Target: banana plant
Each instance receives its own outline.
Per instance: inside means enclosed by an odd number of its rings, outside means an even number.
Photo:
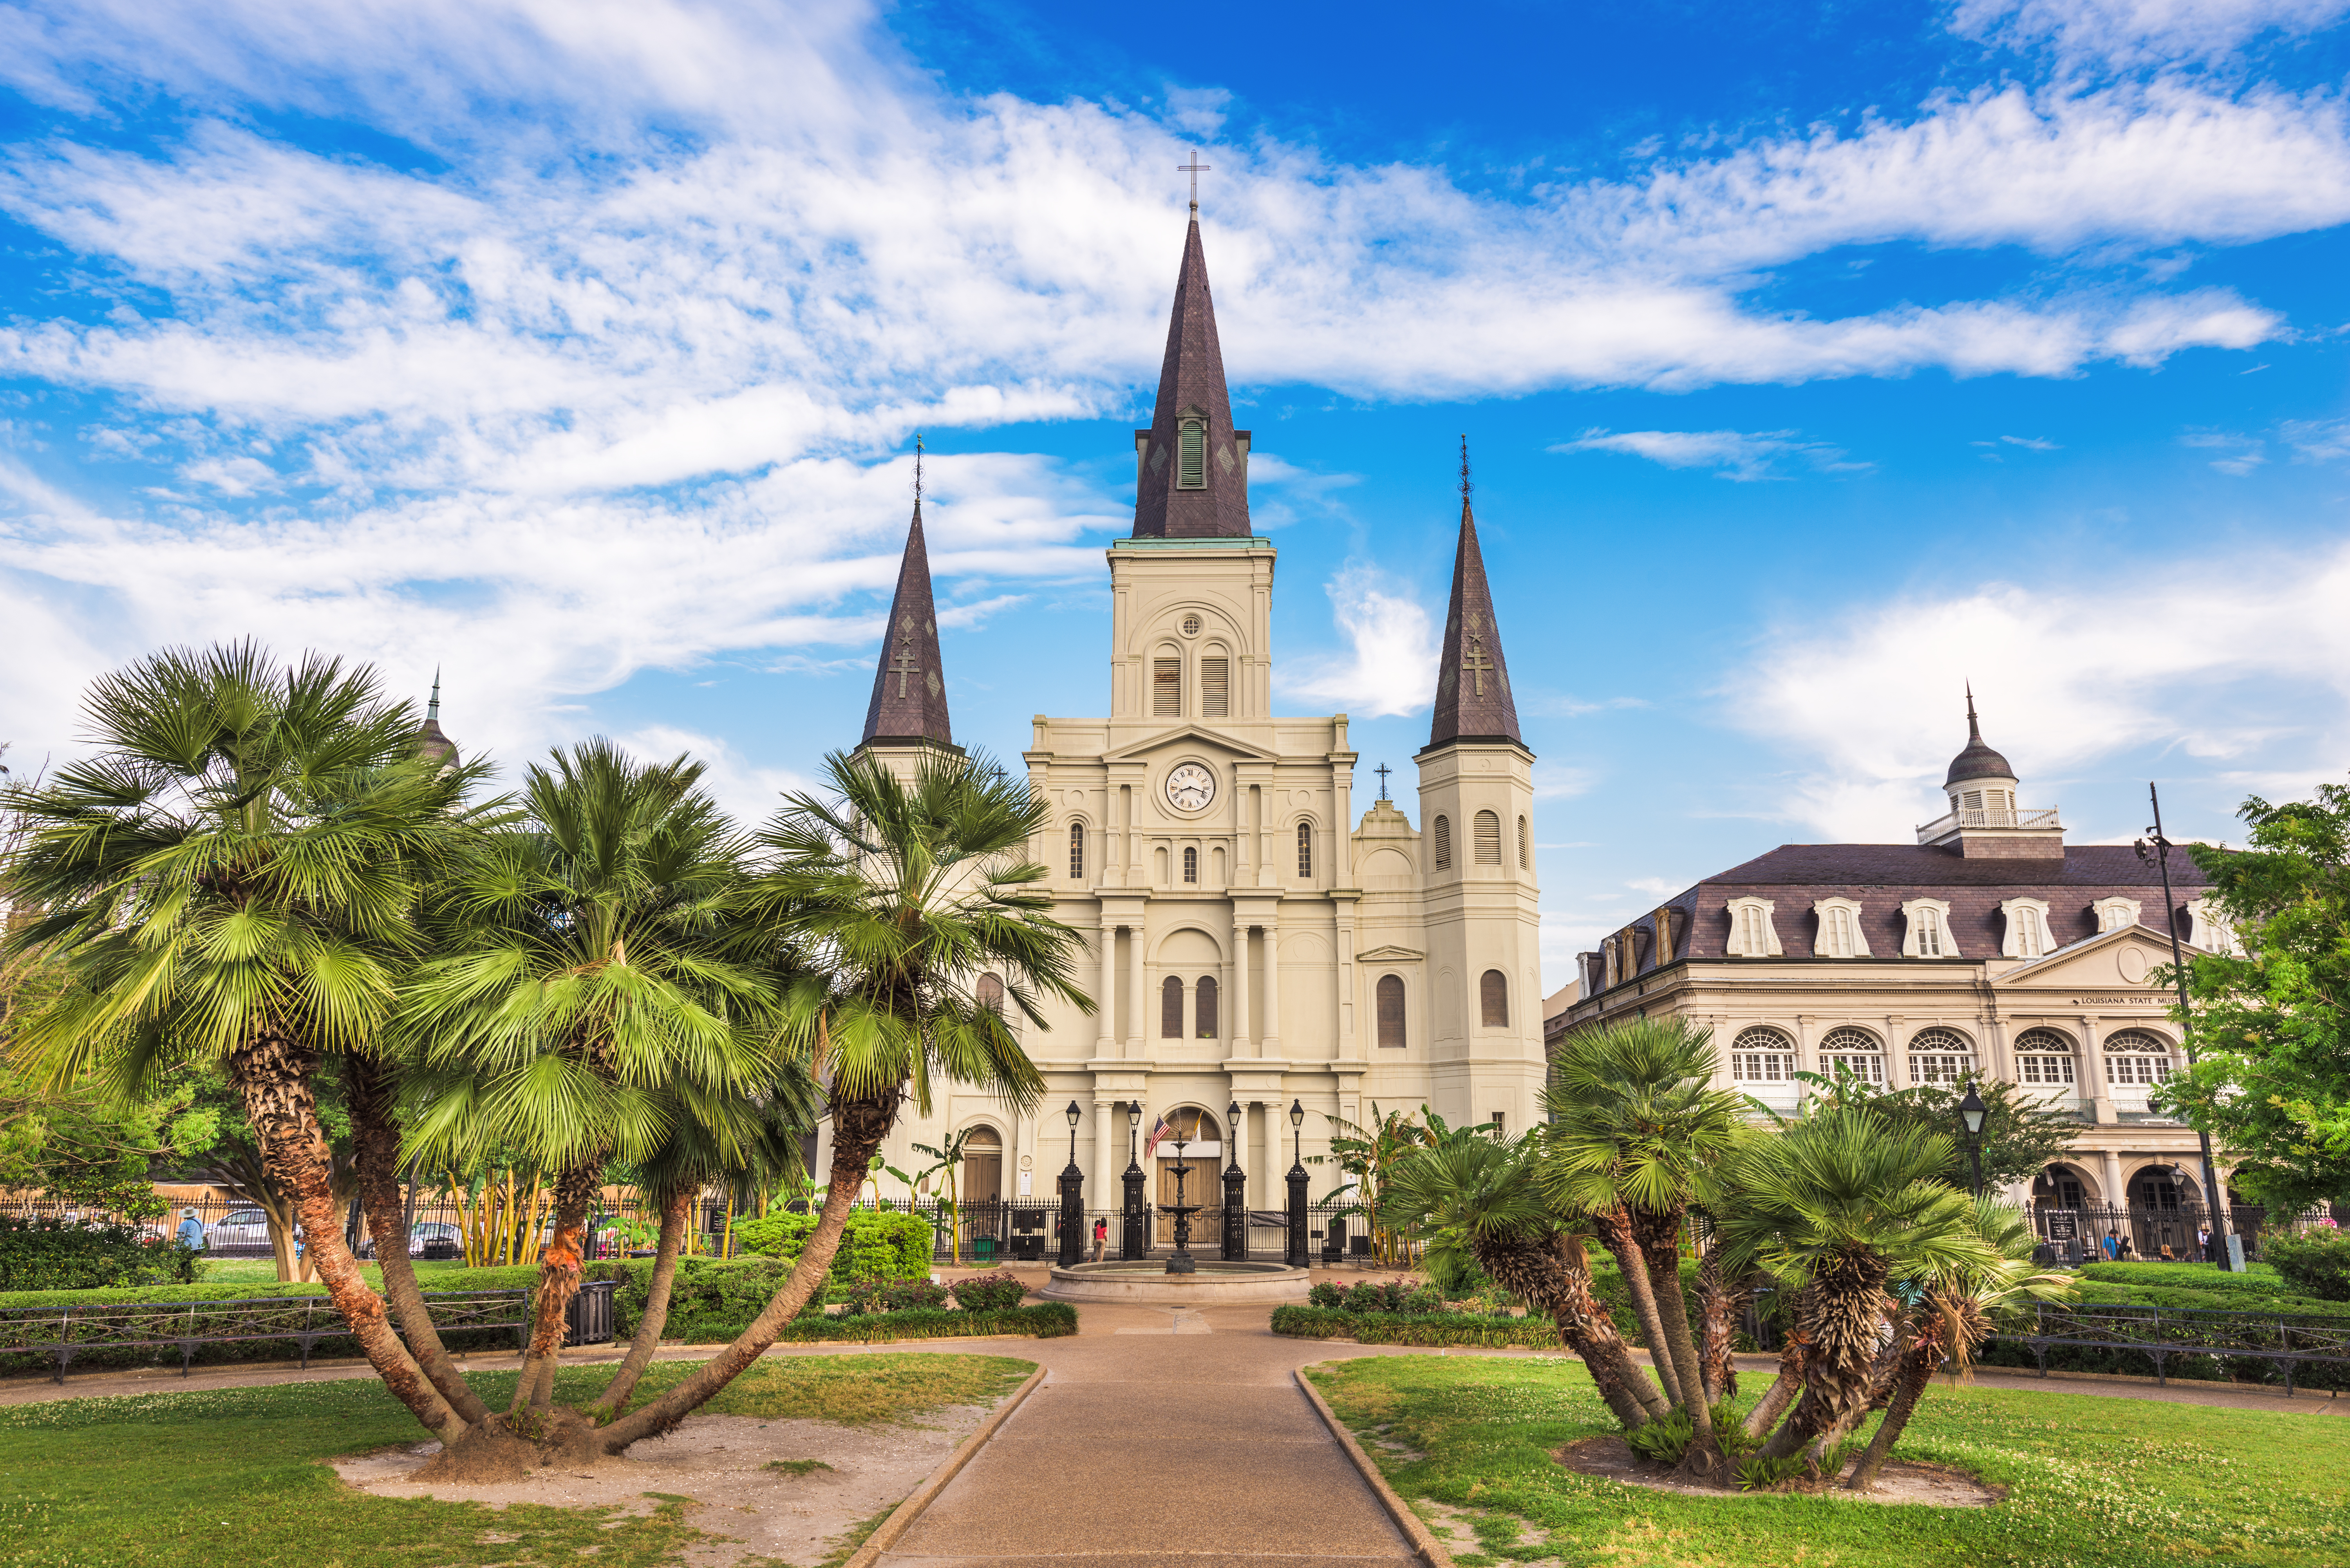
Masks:
[[[941,1220],[949,1227],[951,1266],[960,1266],[959,1189],[958,1179],[965,1150],[975,1129],[969,1127],[947,1137],[940,1147],[916,1142],[912,1147],[918,1152],[931,1158],[934,1163],[920,1173],[924,1180],[936,1174],[942,1178],[939,1211]]]

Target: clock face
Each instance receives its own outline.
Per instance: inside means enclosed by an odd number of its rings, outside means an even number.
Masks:
[[[1213,800],[1216,787],[1213,775],[1202,765],[1186,763],[1178,766],[1167,776],[1166,797],[1179,811],[1196,812],[1205,807]]]

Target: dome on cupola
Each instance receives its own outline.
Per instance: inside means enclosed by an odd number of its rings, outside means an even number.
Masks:
[[[425,719],[416,733],[416,745],[419,754],[444,767],[452,767],[458,764],[460,758],[458,748],[445,734],[439,722],[440,695],[440,677],[437,668]]]
[[[1965,782],[1987,779],[2014,780],[2016,775],[2006,759],[1984,742],[1981,734],[1979,722],[1970,689],[1967,698],[1970,733],[1968,745],[1953,758],[1946,776],[1945,790],[1951,789]]]

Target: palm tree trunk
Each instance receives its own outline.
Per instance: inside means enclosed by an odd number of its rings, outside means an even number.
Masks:
[[[1701,1314],[1699,1349],[1701,1378],[1709,1403],[1736,1397],[1738,1383],[1733,1354],[1736,1332],[1755,1290],[1752,1277],[1734,1285],[1724,1279],[1719,1262],[1719,1249],[1710,1249],[1700,1266],[1698,1286]]]
[[[1781,1348],[1778,1376],[1743,1422],[1743,1429],[1750,1438],[1762,1439],[1794,1400],[1802,1386],[1808,1344],[1792,1325]]]
[[[668,1197],[663,1205],[661,1224],[646,1304],[628,1353],[606,1390],[586,1408],[605,1419],[622,1408],[656,1353],[665,1324],[682,1241],[695,1193],[682,1189]]]
[[[383,1301],[369,1285],[346,1243],[332,1192],[332,1155],[317,1116],[313,1078],[318,1060],[315,1050],[275,1029],[264,1028],[239,1044],[227,1058],[231,1080],[244,1102],[270,1179],[294,1199],[332,1300],[387,1388],[445,1444],[457,1441],[468,1425],[428,1379],[391,1328]]]
[[[1641,1249],[1623,1211],[1594,1215],[1595,1228],[1617,1262],[1650,1356],[1650,1365],[1669,1402],[1674,1405],[1684,1404],[1679,1381]]]
[[[512,1409],[551,1407],[554,1366],[566,1334],[567,1305],[579,1288],[585,1229],[605,1162],[601,1148],[577,1158],[557,1175],[553,1231],[543,1258],[541,1272],[534,1295],[534,1328]]]
[[[347,1060],[346,1101],[352,1119],[354,1151],[362,1206],[376,1251],[387,1299],[397,1315],[411,1355],[451,1407],[470,1424],[488,1419],[489,1410],[459,1373],[440,1338],[418,1283],[410,1252],[410,1233],[398,1179],[398,1133],[393,1122],[391,1086],[387,1074],[367,1058],[354,1054]]]
[[[1869,1491],[1930,1381],[1941,1358],[1939,1345],[1929,1336],[1904,1355],[1897,1386],[1884,1419],[1846,1484],[1847,1490]]]
[[[1471,1233],[1471,1246],[1479,1266],[1499,1284],[1555,1321],[1567,1347],[1581,1359],[1599,1393],[1627,1431],[1636,1430],[1668,1408],[1627,1354],[1619,1334],[1590,1294],[1588,1271],[1569,1259],[1570,1240],[1562,1234],[1542,1241]],[[1654,1409],[1640,1397],[1643,1390],[1656,1400]]]
[[[833,1102],[834,1146],[831,1179],[821,1217],[804,1245],[799,1259],[778,1292],[741,1335],[699,1369],[653,1401],[601,1431],[605,1452],[618,1454],[637,1440],[667,1431],[727,1386],[772,1345],[811,1295],[820,1289],[836,1255],[857,1196],[864,1183],[870,1157],[889,1133],[900,1100],[895,1088],[871,1097]]]
[[[1788,1420],[1761,1450],[1766,1458],[1784,1458],[1822,1437],[1831,1444],[1865,1417],[1869,1407],[1885,1300],[1883,1286],[1888,1270],[1884,1259],[1872,1251],[1856,1251],[1831,1257],[1817,1272],[1804,1297],[1804,1334],[1809,1342],[1804,1391]]]
[[[1683,1214],[1679,1209],[1656,1210],[1631,1209],[1627,1218],[1642,1252],[1643,1272],[1648,1281],[1678,1384],[1692,1424],[1692,1438],[1675,1473],[1685,1480],[1724,1480],[1729,1469],[1715,1429],[1679,1271],[1679,1240]]]

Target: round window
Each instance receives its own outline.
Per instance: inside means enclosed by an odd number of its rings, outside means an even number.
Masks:
[[[1196,636],[1201,629],[1201,618],[1196,614],[1186,615],[1181,623],[1181,630],[1185,636]]]

